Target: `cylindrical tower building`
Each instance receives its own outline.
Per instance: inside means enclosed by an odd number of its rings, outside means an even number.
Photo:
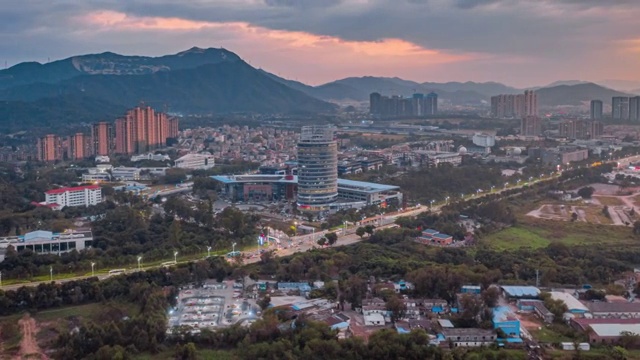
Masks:
[[[334,129],[330,126],[303,126],[301,133],[300,140],[298,144],[298,189],[297,202],[301,211],[321,211],[328,210],[330,204],[335,202],[338,196],[337,179],[337,143],[334,138]]]

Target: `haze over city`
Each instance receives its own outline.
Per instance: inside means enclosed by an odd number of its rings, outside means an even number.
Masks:
[[[395,76],[418,81],[497,81],[519,87],[540,86],[559,80],[575,79],[600,82],[610,79],[640,82],[637,60],[640,49],[640,3],[632,0],[608,1],[551,0],[529,1],[505,0],[410,0],[394,1],[372,0],[245,0],[195,1],[177,5],[168,1],[144,1],[126,2],[112,1],[90,2],[60,1],[50,4],[35,1],[21,2],[11,0],[0,15],[0,51],[2,64],[9,66],[25,61],[45,62],[82,54],[110,51],[128,55],[160,55],[180,51],[190,47],[224,47],[238,54],[253,66],[263,68],[280,76],[312,84],[319,84],[350,76]],[[619,83],[618,88],[637,88],[636,84]]]

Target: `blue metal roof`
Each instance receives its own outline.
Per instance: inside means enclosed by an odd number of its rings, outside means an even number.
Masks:
[[[502,290],[506,292],[508,296],[513,297],[537,297],[540,295],[540,291],[537,287],[531,286],[501,286]]]

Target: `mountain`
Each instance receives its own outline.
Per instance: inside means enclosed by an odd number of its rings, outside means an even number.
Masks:
[[[631,91],[631,93],[636,95],[640,95],[640,87],[639,89],[635,89]]]
[[[5,70],[0,70],[0,89],[35,83],[55,83],[83,75],[140,75],[151,74],[161,71],[169,71],[182,69],[195,68],[202,65],[241,60],[239,56],[227,50],[214,48],[204,49],[194,47],[188,50],[175,54],[158,57],[130,56],[121,55],[110,52],[77,56],[44,64],[33,62],[21,63]]]
[[[640,81],[627,80],[611,79],[601,80],[596,82],[602,85],[613,89],[617,89],[622,91],[637,92],[638,89],[640,89]]]
[[[588,81],[576,80],[559,80],[561,81],[556,81],[552,83],[545,86],[539,87],[540,88],[556,87],[557,86],[566,85],[570,86],[589,83]]]
[[[584,83],[573,85],[562,85],[542,88],[536,91],[538,99],[539,106],[544,107],[548,107],[568,105],[575,106],[583,105],[595,99],[602,100],[606,102],[610,102],[612,97],[617,96],[630,96],[628,94],[614,90],[592,83]]]
[[[0,128],[12,128],[44,117],[49,121],[89,121],[112,119],[122,114],[123,110],[143,102],[157,109],[168,108],[171,112],[193,114],[227,113],[234,112],[272,113],[318,113],[335,111],[336,106],[313,97],[281,82],[252,67],[235,54],[223,49],[203,49],[193,48],[181,53],[154,58],[135,56],[126,56],[110,53],[79,56],[46,64],[23,63],[1,72],[0,76],[14,85],[0,87]],[[98,103],[106,104],[100,107]]]
[[[501,94],[517,94],[523,91],[497,82],[490,82],[478,83],[469,81],[464,83],[460,82],[434,83],[426,82],[421,85],[431,88],[434,88],[450,92],[455,92],[459,91],[466,92],[473,92],[484,95],[488,97]]]

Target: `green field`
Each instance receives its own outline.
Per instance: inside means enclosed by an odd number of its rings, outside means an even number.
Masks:
[[[529,248],[534,249],[546,247],[554,241],[568,245],[588,245],[603,244],[615,246],[640,246],[640,240],[633,237],[631,227],[606,225],[578,222],[571,222],[537,219],[529,217],[520,217],[517,225],[488,235],[482,238],[483,243],[495,249],[504,250],[510,250],[522,248]]]

